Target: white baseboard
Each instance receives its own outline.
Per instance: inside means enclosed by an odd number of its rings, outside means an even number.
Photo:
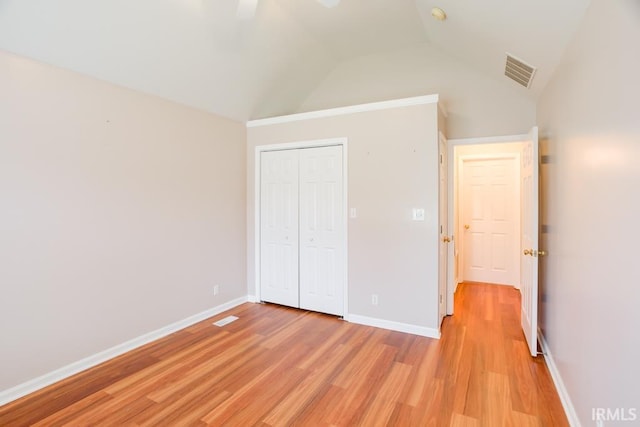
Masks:
[[[28,381],[6,390],[0,392],[0,406],[83,371],[139,347],[213,316],[235,307],[248,301],[246,296],[233,300],[166,326],[100,352]]]
[[[581,424],[574,406],[573,405],[568,392],[561,377],[547,343],[541,330],[538,328],[538,337],[549,371],[558,393],[570,426],[575,427],[581,427]]]
[[[348,314],[345,319],[352,323],[381,328],[401,332],[432,338],[439,339],[440,337],[440,332],[436,329],[398,322],[352,314]]]
[[[248,302],[253,303],[257,303],[259,302],[258,298],[254,295],[248,295],[247,300]]]

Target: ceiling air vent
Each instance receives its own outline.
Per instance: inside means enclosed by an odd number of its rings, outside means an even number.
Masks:
[[[519,84],[527,88],[529,88],[535,73],[536,68],[522,61],[507,53],[505,71],[505,75]]]

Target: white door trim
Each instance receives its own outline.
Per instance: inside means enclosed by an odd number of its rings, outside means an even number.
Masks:
[[[518,135],[496,136],[491,137],[471,138],[451,139],[447,140],[448,150],[448,220],[450,229],[452,226],[456,233],[453,237],[454,246],[459,236],[455,228],[454,215],[454,180],[456,171],[454,153],[455,155],[455,147],[459,146],[485,144],[506,143],[516,143],[525,141],[529,138],[527,134],[516,134]],[[454,294],[457,286],[455,274],[448,275],[447,286],[447,315],[454,315]]]
[[[256,301],[261,301],[260,288],[260,265],[261,255],[260,248],[261,244],[260,240],[261,232],[260,223],[261,215],[260,210],[261,166],[260,157],[262,152],[333,146],[342,146],[343,176],[343,233],[344,237],[343,244],[344,280],[344,302],[343,319],[348,320],[348,221],[348,138],[344,137],[336,138],[302,141],[256,146],[254,156],[254,261],[255,293]]]
[[[438,187],[439,191],[438,200],[439,205],[438,212],[439,216],[438,225],[440,228],[439,236],[438,283],[438,330],[442,331],[442,322],[447,313],[448,285],[449,277],[451,270],[453,247],[453,242],[443,242],[442,239],[449,237],[451,228],[448,222],[449,215],[448,211],[450,206],[448,202],[448,193],[443,207],[443,200],[441,192],[447,191],[449,186],[446,181],[449,175],[447,170],[449,165],[448,158],[445,165],[441,156],[448,156],[447,139],[443,133],[439,131],[438,150],[439,156],[438,169],[439,173],[438,180]],[[443,178],[445,181],[444,186],[441,186]],[[441,173],[443,168],[445,168],[444,174]],[[444,207],[444,215],[441,214]],[[439,275],[445,275],[444,279]]]

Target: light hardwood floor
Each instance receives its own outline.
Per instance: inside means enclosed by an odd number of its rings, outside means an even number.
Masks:
[[[177,425],[283,426],[288,425],[385,426],[563,426],[568,424],[543,358],[530,358],[519,323],[519,292],[510,287],[467,283],[459,286],[456,297],[456,315],[445,319],[442,340],[437,340],[347,323],[334,317],[271,305],[246,304],[129,353],[0,408],[0,426],[39,425]],[[230,314],[240,319],[220,329],[211,322]]]

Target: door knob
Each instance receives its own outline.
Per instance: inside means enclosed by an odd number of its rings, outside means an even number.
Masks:
[[[470,227],[468,224],[465,224],[464,227],[467,231]]]
[[[528,249],[525,249],[523,252],[523,253],[525,256],[528,255],[532,255],[532,251]]]
[[[451,240],[448,236],[444,236],[446,237],[443,237],[443,242],[447,243],[451,242]]]
[[[546,251],[543,250],[539,250],[538,252],[538,256],[542,257],[547,255]]]

